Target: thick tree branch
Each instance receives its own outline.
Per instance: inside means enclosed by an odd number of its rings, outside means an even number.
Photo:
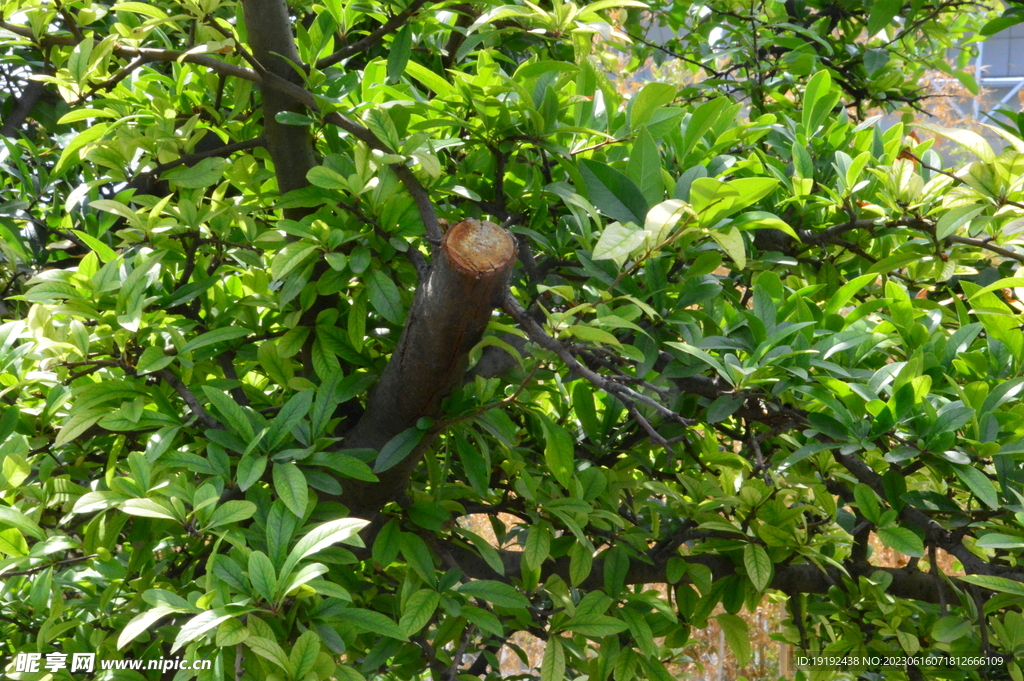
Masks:
[[[516,253],[515,240],[509,233],[493,223],[464,220],[452,226],[446,234],[427,278],[420,283],[400,339],[377,385],[370,396],[366,412],[344,439],[345,448],[370,448],[379,451],[400,433],[415,426],[422,417],[440,417],[442,400],[462,381],[467,369],[469,353],[482,337],[492,313],[505,291]],[[345,502],[357,516],[371,517],[386,503],[404,491],[404,483],[432,435],[428,433],[418,448],[387,473],[385,482],[373,483],[346,481]]]
[[[1024,572],[1016,571],[999,570],[968,550],[954,533],[949,532],[936,521],[909,505],[905,505],[899,514],[899,518],[920,527],[926,533],[927,543],[936,545],[956,557],[961,563],[969,574],[980,574],[985,575],[998,574],[1004,577],[1024,581]],[[869,486],[883,499],[887,497],[882,477],[865,462],[855,455],[835,451],[832,456],[861,482]]]
[[[287,8],[282,0],[250,0],[245,5],[247,14],[251,12],[257,15],[255,23],[248,26],[256,60],[266,68],[264,73],[201,54],[188,54],[183,51],[117,46],[113,52],[123,58],[171,62],[180,61],[204,66],[224,75],[238,77],[259,85],[264,95],[265,139],[276,166],[281,193],[306,186],[306,172],[315,165],[308,129],[302,126],[290,126],[278,123],[275,117],[278,112],[294,110],[297,103],[316,113],[320,111],[315,96],[293,81],[295,71],[288,62],[276,55],[281,54],[298,65],[299,61],[287,18]],[[392,164],[391,168],[412,196],[425,227],[428,242],[436,249],[443,235],[430,195],[409,168],[403,164]],[[391,153],[396,153],[367,128],[339,113],[333,112],[324,117],[324,121],[341,128],[372,148]],[[0,22],[0,27],[27,38],[34,38],[31,29]],[[50,36],[54,44],[75,45],[74,36]],[[274,147],[282,155],[280,163],[275,155]],[[274,25],[273,16],[284,23]],[[291,141],[299,145],[291,149]]]
[[[0,128],[0,136],[10,138],[16,138],[19,130],[31,113],[44,91],[45,85],[42,81],[29,80],[18,98],[15,106],[8,116],[4,119],[3,124]]]
[[[253,63],[261,65],[264,71],[260,83],[262,99],[264,138],[274,164],[280,194],[308,186],[307,174],[316,164],[310,127],[283,124],[276,119],[279,113],[293,112],[301,113],[305,110],[302,103],[269,83],[279,80],[294,84],[297,89],[303,89],[295,82],[298,76],[292,65],[301,63],[291,28],[291,21],[285,0],[244,0],[243,7],[249,41],[253,51]],[[310,211],[305,207],[284,209],[285,217],[298,220]]]

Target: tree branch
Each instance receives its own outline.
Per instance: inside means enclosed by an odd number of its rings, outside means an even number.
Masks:
[[[689,427],[694,423],[649,397],[593,371],[576,359],[571,350],[562,343],[546,333],[539,323],[534,320],[511,294],[507,294],[502,304],[503,309],[525,330],[532,341],[556,354],[571,369],[605,392],[625,402],[640,402],[655,409],[662,417]]]
[[[165,368],[153,373],[172,387],[186,403],[199,424],[208,429],[222,429],[221,424],[208,413],[196,397],[173,372]]]
[[[1024,263],[1024,255],[990,243],[980,239],[952,235],[944,238],[949,242],[962,244],[984,249],[1014,260]]]
[[[469,219],[455,224],[446,233],[427,279],[420,282],[400,339],[378,383],[370,396],[365,413],[344,439],[344,448],[370,448],[379,451],[394,438],[415,425],[423,417],[436,418],[441,415],[441,403],[462,381],[467,369],[469,353],[482,337],[496,305],[505,291],[516,254],[515,239],[498,225]],[[435,431],[424,436],[417,448],[391,469],[383,482],[369,483],[346,479],[344,503],[358,516],[371,517],[386,503],[404,492],[404,483],[417,463],[420,455],[434,435]]]
[[[3,124],[0,128],[0,137],[15,138],[19,130],[31,113],[44,91],[46,85],[41,81],[29,80],[21,94],[17,99],[17,103],[8,116],[4,119]]]
[[[298,76],[292,64],[302,64],[291,29],[291,21],[285,0],[243,0],[244,17],[253,54],[249,58],[260,78],[259,82],[262,98],[264,137],[274,165],[279,191],[282,195],[308,186],[307,174],[317,163],[314,154],[311,130],[306,126],[287,125],[277,120],[277,114],[289,112],[303,113],[305,104],[274,86],[278,82],[287,82],[303,92],[303,88],[295,82]],[[294,207],[283,210],[286,218],[297,220],[310,213],[309,207]]]
[[[363,38],[349,45],[345,45],[334,53],[317,61],[316,68],[322,70],[354,55],[372,48],[386,36],[402,26],[417,11],[426,4],[427,0],[414,0],[406,9],[388,19],[385,23]]]

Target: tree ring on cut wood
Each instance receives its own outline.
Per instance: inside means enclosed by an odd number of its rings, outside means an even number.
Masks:
[[[505,270],[513,263],[516,257],[516,246],[514,238],[510,233],[495,223],[468,218],[460,221],[446,231],[442,240],[442,247],[453,268],[462,274],[478,279],[488,275]]]

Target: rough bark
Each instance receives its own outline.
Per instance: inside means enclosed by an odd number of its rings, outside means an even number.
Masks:
[[[18,132],[31,113],[44,91],[45,84],[41,81],[29,80],[24,90],[18,98],[16,103],[10,114],[6,117],[0,130],[0,136],[11,138],[17,137]]]
[[[276,120],[276,114],[287,111],[304,113],[304,107],[279,89],[261,85],[264,132],[266,146],[274,163],[279,189],[282,194],[308,186],[306,175],[316,164],[310,130],[305,126],[284,125]],[[293,66],[301,63],[291,28],[292,23],[285,0],[245,0],[243,4],[245,21],[254,58],[267,73],[297,85],[302,83]],[[300,218],[307,209],[287,209],[284,214],[291,219]]]
[[[369,400],[366,412],[344,439],[345,448],[368,448],[380,451],[393,437],[415,425],[420,418],[441,416],[441,403],[462,380],[467,370],[469,352],[480,340],[495,308],[503,296],[516,255],[515,240],[510,233],[491,222],[466,219],[452,226],[445,234],[429,275],[419,286],[404,329],[393,354]],[[371,515],[399,493],[403,485],[396,482],[407,478],[418,457],[415,452],[384,475],[386,482],[367,484],[356,481],[349,484],[343,501],[356,514]]]

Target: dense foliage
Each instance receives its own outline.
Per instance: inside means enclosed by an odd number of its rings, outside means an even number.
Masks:
[[[14,653],[91,652],[102,658],[213,660],[211,670],[166,672],[167,679],[441,679],[498,677],[497,653],[520,631],[546,640],[540,679],[671,679],[692,631],[716,619],[741,664],[752,652],[741,612],[773,590],[788,595],[790,622],[780,637],[805,650],[886,654],[1020,652],[1024,646],[1024,408],[1023,303],[1024,143],[1013,127],[990,129],[1004,151],[974,133],[913,124],[923,69],[942,69],[973,88],[965,45],[988,17],[971,4],[941,0],[642,4],[634,0],[532,4],[228,0],[133,2],[3,0],[0,71],[9,85],[2,101],[0,400],[0,629],[9,677],[30,680],[51,674],[13,671]],[[399,335],[459,315],[430,307],[445,228],[467,218],[494,221],[517,236],[519,264],[481,311],[488,330],[462,345],[408,349],[435,360],[439,380],[402,369]],[[692,76],[683,83],[648,82],[624,97],[608,69],[640,70],[648,58],[677,59]],[[885,668],[885,678],[1017,678],[1022,671],[1009,667]],[[436,401],[406,413],[383,405],[385,372],[409,396],[434,387]],[[905,568],[880,567],[870,553],[871,536],[910,559]],[[936,134],[971,161],[955,166],[932,149]],[[664,46],[643,37],[653,22],[679,32]],[[467,517],[487,518],[492,532],[473,532]],[[159,671],[101,673],[155,679]]]

